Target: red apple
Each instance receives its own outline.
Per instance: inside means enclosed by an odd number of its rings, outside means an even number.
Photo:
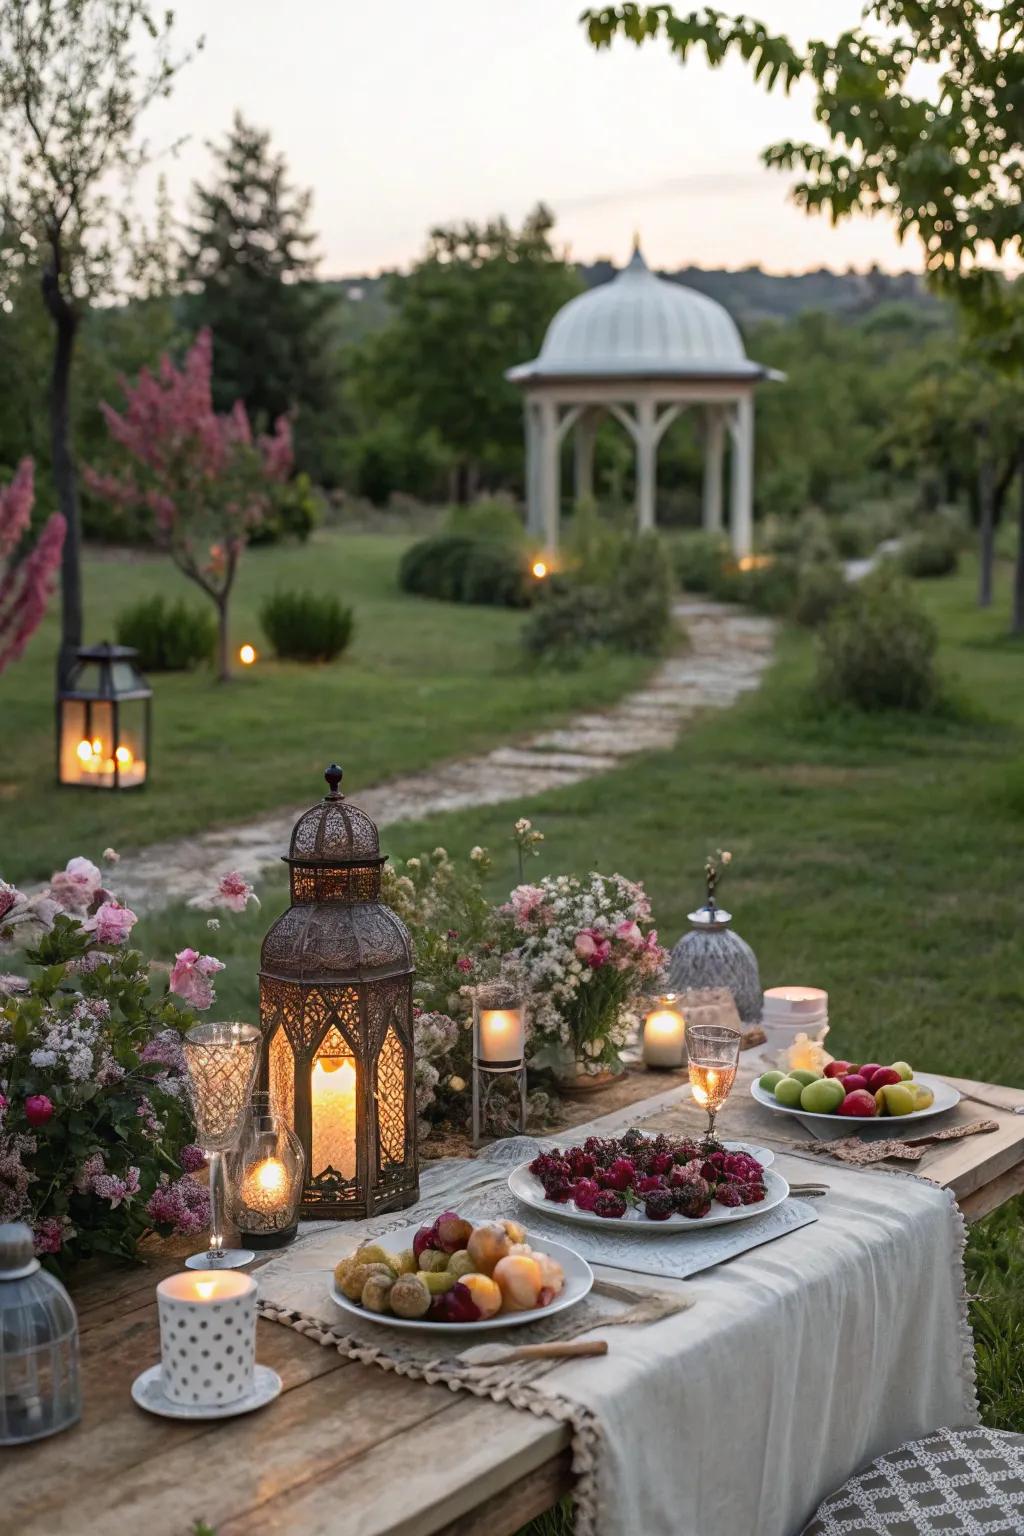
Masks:
[[[867,1118],[876,1116],[878,1112],[878,1107],[872,1094],[864,1089],[849,1092],[836,1112],[840,1115],[852,1117]]]
[[[849,1073],[841,1078],[842,1085],[846,1091],[848,1093],[860,1090],[866,1090],[868,1087],[868,1082],[862,1073]]]
[[[881,1070],[881,1065],[877,1063],[867,1063],[860,1067],[860,1074],[870,1081],[874,1074]]]
[[[898,1071],[890,1067],[883,1067],[874,1073],[869,1085],[870,1091],[875,1093],[884,1086],[893,1085],[902,1080]]]
[[[827,1078],[842,1078],[847,1074],[856,1072],[857,1068],[853,1063],[840,1060],[836,1060],[827,1064],[824,1069],[824,1076]]]

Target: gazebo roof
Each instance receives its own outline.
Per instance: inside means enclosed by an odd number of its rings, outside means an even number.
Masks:
[[[661,278],[650,271],[638,247],[628,265],[611,280],[571,300],[553,316],[537,358],[509,369],[505,377],[518,384],[573,379],[595,381],[601,379],[720,379],[753,381],[770,376],[772,371],[747,358],[738,328],[724,306],[689,287]]]

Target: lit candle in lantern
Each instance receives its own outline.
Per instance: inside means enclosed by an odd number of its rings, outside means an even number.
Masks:
[[[643,1061],[646,1067],[661,1069],[679,1068],[683,1065],[685,1046],[685,1021],[682,1012],[675,1004],[675,994],[667,994],[658,1000],[658,1006],[645,1017],[643,1035]]]
[[[310,1173],[314,1176],[330,1168],[346,1179],[354,1178],[356,1173],[356,1099],[357,1077],[352,1058],[320,1057],[314,1063],[311,1076],[312,1143]]]
[[[286,1169],[280,1159],[268,1156],[247,1170],[244,1176],[240,1193],[244,1204],[267,1215],[284,1203],[288,1188],[288,1178]]]
[[[252,1391],[255,1360],[257,1282],[236,1270],[194,1270],[167,1277],[156,1286],[160,1327],[163,1394],[173,1402],[195,1406],[217,1406],[233,1402]]]
[[[523,1060],[525,1040],[523,1013],[521,1008],[480,1008],[479,1016],[478,1060],[486,1064],[518,1064]]]

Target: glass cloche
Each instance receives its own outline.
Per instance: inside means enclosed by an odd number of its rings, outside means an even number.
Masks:
[[[0,1446],[16,1445],[54,1434],[76,1423],[81,1415],[78,1329],[76,1311],[62,1283],[42,1269],[35,1255],[31,1229],[23,1222],[0,1224]]]

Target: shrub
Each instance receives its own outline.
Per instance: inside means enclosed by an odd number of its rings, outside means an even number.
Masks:
[[[724,567],[731,558],[728,543],[721,535],[702,531],[688,531],[673,538],[671,548],[674,571],[679,584],[684,590],[693,593],[707,593],[713,591]]]
[[[369,500],[376,506],[386,506],[394,494],[401,493],[429,501],[442,498],[451,458],[434,433],[417,434],[397,421],[386,420],[363,431],[351,441],[347,449],[348,478],[356,494]]]
[[[189,670],[212,657],[216,640],[216,623],[212,613],[191,606],[182,599],[172,602],[159,595],[140,602],[120,612],[115,621],[117,643],[135,648],[139,654],[139,665],[144,672]]]
[[[826,622],[836,608],[848,595],[849,589],[842,569],[838,564],[828,562],[800,567],[790,613],[795,622],[806,627],[815,628]]]
[[[331,660],[343,652],[351,639],[353,624],[352,611],[331,594],[321,594],[306,590],[279,590],[264,602],[260,612],[261,627],[279,658],[310,662]]]
[[[953,573],[957,567],[959,558],[955,533],[950,526],[934,526],[908,535],[903,541],[899,550],[899,563],[904,573],[913,578],[933,578]]]
[[[404,553],[399,568],[399,585],[407,592],[448,601],[496,604],[515,607],[525,606],[531,599],[524,553],[501,540],[490,541],[454,533],[441,533],[417,542]]]
[[[664,547],[655,534],[623,539],[615,571],[606,584],[580,580],[572,575],[555,578],[544,593],[524,630],[523,643],[528,655],[550,664],[576,665],[586,651],[601,647],[632,653],[655,655],[663,651],[672,628],[671,602],[674,584]]]
[[[715,578],[711,590],[712,595],[723,601],[740,603],[762,613],[778,616],[788,613],[795,599],[800,567],[793,557],[774,556],[745,569],[734,561],[727,561]]]
[[[252,545],[271,545],[290,538],[305,544],[320,518],[320,505],[318,497],[308,475],[301,472],[290,481],[273,485],[268,495],[269,507],[264,519],[252,529],[248,542]]]
[[[828,705],[852,707],[864,711],[891,709],[922,711],[935,704],[938,696],[935,656],[938,635],[930,619],[916,606],[908,583],[892,570],[882,566],[853,588],[825,625],[819,643],[816,690]]]
[[[486,499],[471,503],[451,506],[445,516],[444,531],[466,537],[517,546],[525,543],[525,532],[519,511],[512,503],[496,499]]]
[[[796,518],[784,519],[770,517],[766,519],[762,542],[766,552],[807,563],[835,558],[836,549],[829,521],[819,510],[807,509]]]

